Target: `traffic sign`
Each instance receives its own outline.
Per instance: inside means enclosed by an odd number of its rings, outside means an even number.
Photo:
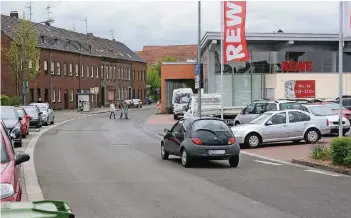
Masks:
[[[198,76],[200,75],[200,69],[199,64],[196,64],[195,71],[195,75]]]
[[[200,77],[201,76],[197,75],[195,77],[195,89],[199,89],[200,87]]]

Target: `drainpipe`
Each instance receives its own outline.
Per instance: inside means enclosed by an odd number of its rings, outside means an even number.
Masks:
[[[51,54],[52,50],[50,47],[49,52],[49,62],[50,66],[49,64],[50,68],[49,66],[50,71],[49,69],[50,79],[50,85],[49,96],[50,94],[49,98],[49,102],[50,100],[49,104],[52,105],[52,92],[53,84],[52,79],[51,64],[52,60],[51,59]],[[55,74],[55,63],[54,65],[54,70],[53,70]]]

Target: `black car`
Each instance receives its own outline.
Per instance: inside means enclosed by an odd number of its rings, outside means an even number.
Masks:
[[[27,106],[22,106],[22,107],[27,113],[30,117],[30,126],[33,126],[38,128],[42,127],[43,123],[42,118],[42,113],[36,105],[29,105]]]
[[[5,125],[7,130],[9,133],[14,142],[14,147],[21,147],[22,145],[22,139],[21,122],[22,118],[18,116],[17,110],[15,107],[9,106],[1,106],[1,118]]]
[[[164,138],[161,143],[161,159],[168,159],[169,155],[180,156],[183,167],[188,167],[194,159],[219,160],[229,160],[230,167],[237,167],[239,162],[240,147],[228,125],[223,120],[216,118],[206,118],[188,117],[180,120],[170,129],[172,130],[164,129],[165,133]]]

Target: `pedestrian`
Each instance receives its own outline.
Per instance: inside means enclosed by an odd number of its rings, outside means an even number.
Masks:
[[[39,97],[37,103],[42,103],[41,97],[40,99]]]
[[[129,108],[126,101],[123,102],[124,111],[125,119],[129,119],[128,114]]]
[[[120,119],[121,119],[124,113],[124,108],[123,101],[120,101],[119,105],[120,111]]]
[[[112,102],[111,101],[110,108],[110,113],[111,111],[110,115],[110,119],[111,119],[113,114],[114,118],[115,120],[116,118],[115,113],[116,109],[115,104]]]

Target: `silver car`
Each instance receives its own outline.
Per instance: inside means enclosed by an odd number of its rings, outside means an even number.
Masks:
[[[321,105],[303,105],[303,107],[304,111],[308,112],[312,115],[315,116],[319,116],[319,117],[323,116],[327,118],[331,129],[330,133],[333,134],[337,134],[339,130],[339,115],[338,115],[329,108],[327,106]],[[350,124],[349,120],[344,117],[343,118],[342,124],[343,126],[343,135],[345,135],[350,129]]]
[[[42,111],[42,119],[43,125],[55,124],[54,123],[54,112],[51,107],[50,104],[46,103],[32,103],[29,105],[36,105],[39,109],[41,113]]]
[[[312,116],[308,113],[300,110],[286,110],[284,111],[274,111],[266,112],[261,115],[248,124],[239,126],[235,126],[231,128],[236,138],[240,144],[245,144],[251,148],[255,148],[259,146],[263,143],[267,143],[287,141],[292,141],[296,143],[304,139],[308,143],[313,143],[319,141],[322,135],[330,133],[330,127],[326,117],[320,117]]]

